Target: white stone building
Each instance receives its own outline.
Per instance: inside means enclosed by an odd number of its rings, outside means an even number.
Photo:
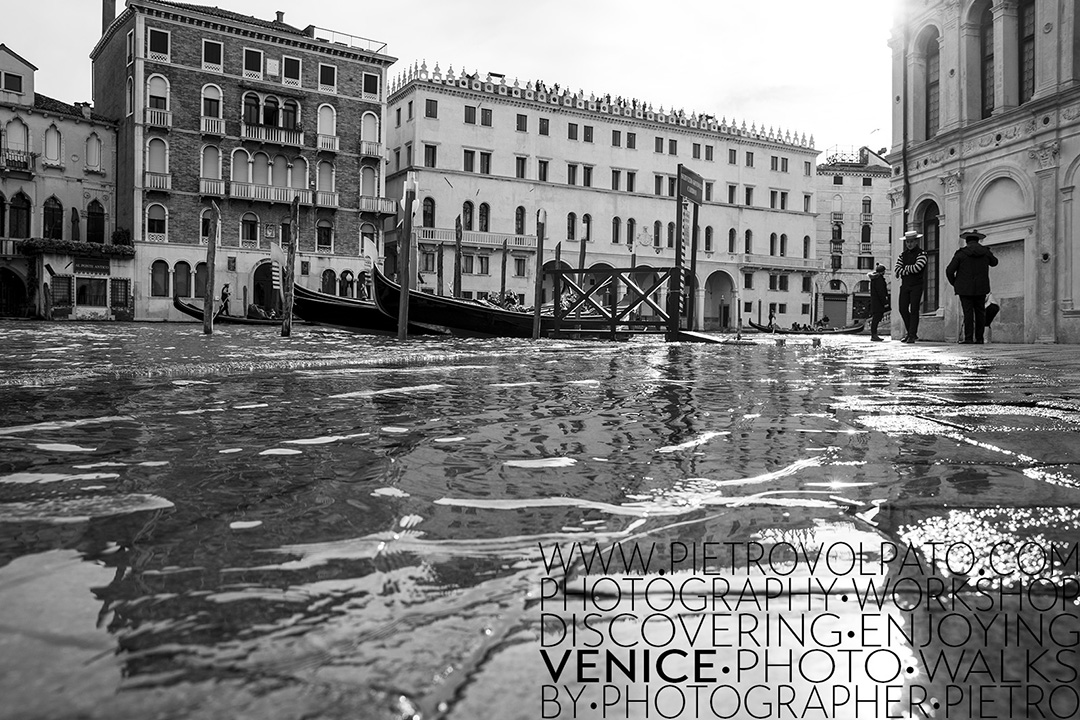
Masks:
[[[463,293],[470,298],[507,289],[531,304],[534,290],[537,210],[547,211],[544,263],[553,263],[557,247],[565,267],[578,269],[584,246],[584,269],[639,267],[639,279],[647,283],[654,267],[674,266],[677,213],[674,192],[679,163],[704,177],[703,203],[699,210],[694,325],[699,328],[734,328],[739,318],[767,322],[771,308],[782,326],[811,321],[814,277],[820,271],[815,246],[815,148],[805,135],[653,106],[639,100],[573,92],[537,81],[522,82],[499,75],[458,73],[422,64],[400,74],[390,88],[386,137],[388,152],[387,195],[400,198],[407,173],[414,172],[419,184],[419,209],[416,220],[422,290],[448,295],[452,290],[456,219],[461,215],[463,228]],[[387,234],[388,268],[396,267],[396,235]]]

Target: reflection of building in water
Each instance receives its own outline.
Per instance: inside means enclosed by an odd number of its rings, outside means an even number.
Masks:
[[[930,339],[956,339],[960,320],[959,304],[944,276],[945,267],[960,244],[960,230],[977,227],[1001,263],[990,272],[994,298],[1001,308],[992,329],[994,340],[1013,342],[1080,342],[1080,313],[1075,299],[1080,290],[1080,254],[1075,246],[1080,209],[1072,194],[1080,164],[1080,109],[1077,4],[1030,0],[955,2],[944,0],[906,0],[897,3],[891,45],[893,52],[893,138],[891,154],[894,234],[911,227],[922,232],[929,260],[920,335]]]
[[[133,249],[120,238],[113,238],[114,212],[116,126],[85,103],[68,104],[35,92],[35,66],[4,45],[0,44],[0,316],[70,317],[78,319],[131,317],[130,304]]]
[[[640,268],[634,279],[647,292],[659,268],[674,265],[678,217],[675,202],[678,164],[682,164],[704,178],[699,216],[695,325],[700,328],[734,327],[740,317],[765,322],[772,309],[780,325],[811,321],[813,279],[819,270],[814,241],[814,159],[817,153],[806,134],[648,104],[631,98],[601,96],[492,73],[473,73],[425,63],[411,66],[393,82],[388,105],[388,195],[399,197],[408,171],[418,174],[420,208],[417,214],[418,266],[427,291],[447,295],[453,287],[457,217],[462,218],[462,289],[468,298],[508,290],[531,301],[536,268],[537,210],[546,210],[545,267],[555,268],[555,246],[560,246],[564,269]],[[396,265],[396,235],[388,235],[387,253],[391,272]],[[615,299],[621,302],[627,289],[621,286]],[[544,298],[553,298],[550,284]]]
[[[847,149],[834,147],[826,151],[816,170],[818,203],[817,232],[818,256],[825,259],[815,296],[819,317],[830,317],[830,326],[842,327],[853,320],[870,318],[869,275],[879,263],[892,268],[891,230],[888,213],[889,163],[882,157],[884,150],[876,153],[865,147]]]

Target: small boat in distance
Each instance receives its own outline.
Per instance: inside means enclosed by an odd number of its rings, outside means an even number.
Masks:
[[[813,328],[808,330],[804,329],[797,330],[789,328],[773,328],[750,321],[748,321],[749,326],[756,331],[763,333],[798,335],[858,334],[864,330],[866,323],[861,321],[852,325],[838,328]]]
[[[214,317],[214,324],[257,325],[282,326],[282,319],[257,319],[223,314],[219,314]],[[205,318],[202,306],[187,302],[178,296],[174,296],[174,307],[181,312],[201,322]]]
[[[388,335],[396,334],[398,329],[396,319],[380,311],[374,302],[333,295],[294,285],[294,310],[296,315],[309,322],[363,332]],[[410,322],[407,333],[415,335],[445,335],[450,334],[446,329]]]

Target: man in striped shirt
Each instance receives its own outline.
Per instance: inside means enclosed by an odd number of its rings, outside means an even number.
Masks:
[[[905,326],[905,334],[900,342],[913,343],[917,341],[920,308],[924,285],[927,256],[918,243],[922,235],[916,231],[912,230],[904,233],[904,249],[898,257],[894,269],[895,276],[901,281],[898,296],[899,311]]]

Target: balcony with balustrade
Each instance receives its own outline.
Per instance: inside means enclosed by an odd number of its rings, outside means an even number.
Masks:
[[[220,197],[225,197],[225,181],[221,179],[204,178],[200,178],[200,192],[203,196]]]
[[[361,141],[360,146],[360,155],[367,157],[374,157],[379,158],[383,157],[383,146],[381,143],[370,141]]]
[[[223,137],[226,135],[225,119],[221,118],[203,116],[201,119],[201,130],[202,134]]]
[[[167,232],[146,232],[143,238],[144,242],[157,243],[168,243]]]
[[[171,191],[171,174],[167,173],[159,173],[146,171],[144,174],[144,187],[146,190],[167,191]]]
[[[318,150],[330,152],[339,152],[339,138],[335,135],[318,134]]]
[[[304,147],[304,133],[300,130],[281,128],[272,126],[246,123],[241,122],[241,139],[293,147]]]
[[[755,254],[727,254],[731,261],[747,269],[770,269],[806,271],[811,270],[821,270],[819,259]]]
[[[462,231],[462,246],[474,247],[501,248],[505,240],[508,249],[536,249],[536,237],[531,235],[525,235],[472,231]],[[454,245],[456,241],[454,228],[432,228],[420,227],[414,229],[418,241],[443,245]]]
[[[15,171],[33,174],[35,169],[35,163],[36,155],[31,152],[23,150],[4,148],[0,150],[0,170]]]
[[[144,115],[144,123],[149,126],[163,128],[167,129],[172,127],[172,113],[166,110],[154,108],[145,108]]]
[[[329,208],[339,208],[339,193],[327,191],[317,190],[315,193],[315,204],[320,207]]]
[[[364,212],[369,212],[394,215],[397,211],[397,205],[395,201],[391,199],[371,196],[361,195],[359,199],[359,209]]]
[[[274,203],[290,204],[295,197],[299,196],[301,204],[310,205],[312,201],[312,191],[305,189],[284,187],[232,181],[228,187],[228,196],[235,199],[241,199]]]

